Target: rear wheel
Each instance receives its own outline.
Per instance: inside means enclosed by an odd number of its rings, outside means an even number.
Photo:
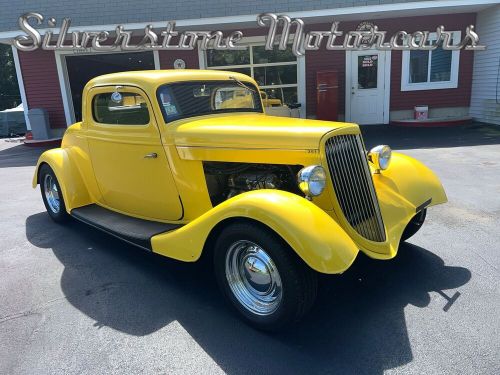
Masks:
[[[410,222],[409,222],[402,235],[401,242],[408,240],[410,238],[419,231],[425,221],[427,209],[424,209],[413,217]]]
[[[39,173],[39,180],[43,202],[50,217],[55,221],[61,223],[66,221],[69,217],[66,211],[66,209],[60,186],[53,170],[46,164],[41,166]]]
[[[214,267],[219,285],[226,297],[243,318],[252,325],[260,329],[270,331],[276,331],[291,323],[298,321],[307,313],[315,300],[317,292],[317,274],[301,261],[290,247],[272,231],[257,224],[241,222],[233,224],[225,228],[216,241],[214,257]]]

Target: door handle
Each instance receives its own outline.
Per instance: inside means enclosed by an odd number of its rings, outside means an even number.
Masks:
[[[147,154],[143,157],[148,159],[152,158],[156,158],[158,157],[157,153],[153,153],[155,152]]]

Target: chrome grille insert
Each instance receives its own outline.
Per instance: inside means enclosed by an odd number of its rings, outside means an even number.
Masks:
[[[366,155],[360,135],[338,135],[327,140],[325,148],[328,166],[337,198],[344,215],[351,226],[362,236],[370,240],[378,242],[384,242],[386,238],[383,222]]]

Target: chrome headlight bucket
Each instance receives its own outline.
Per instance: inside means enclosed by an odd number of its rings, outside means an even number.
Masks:
[[[371,149],[368,154],[368,158],[370,162],[374,165],[376,170],[375,173],[380,173],[380,170],[386,170],[389,166],[391,159],[392,152],[391,148],[387,145],[380,145]]]
[[[297,177],[298,181],[298,185],[301,191],[310,199],[311,197],[320,195],[323,192],[326,185],[326,173],[323,167],[317,165],[313,165],[304,168],[299,171]]]

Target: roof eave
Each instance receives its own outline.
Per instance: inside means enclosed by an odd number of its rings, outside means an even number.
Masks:
[[[325,9],[285,13],[292,18],[300,18],[306,22],[314,20],[314,23],[331,22],[333,18],[337,21],[343,21],[356,20],[361,18],[370,19],[378,19],[392,17],[405,17],[444,14],[451,14],[477,12],[499,3],[499,0],[440,0],[436,1],[425,1],[385,4]],[[254,28],[258,27],[256,20],[258,14],[243,15],[176,20],[176,29],[181,30],[189,28],[201,30],[202,28],[213,29],[215,25],[218,30]],[[102,24],[100,25],[82,25],[78,26],[72,25],[69,32],[78,30],[83,31],[114,31],[117,24]],[[138,23],[128,23],[122,24],[126,30],[142,30],[147,25],[151,25],[155,28],[164,28],[169,20]],[[11,44],[12,39],[22,34],[22,30],[0,31],[0,43]],[[50,29],[47,28],[37,29],[42,35]]]

